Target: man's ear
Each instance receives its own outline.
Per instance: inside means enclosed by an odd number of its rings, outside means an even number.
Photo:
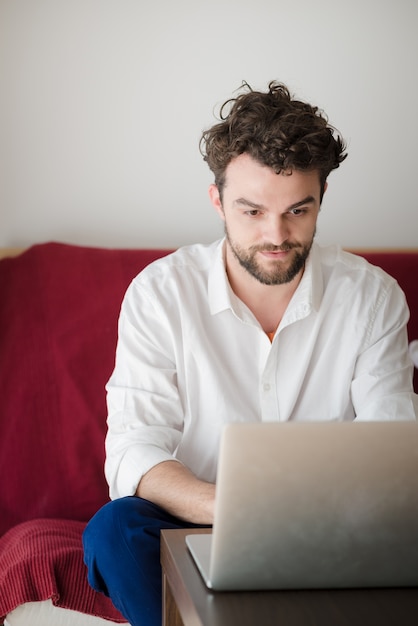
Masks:
[[[322,193],[320,199],[320,204],[319,211],[320,211],[322,207],[322,203],[324,195],[327,190],[328,186],[328,182],[326,181],[324,184],[323,192]]]
[[[208,190],[210,200],[213,206],[223,221],[225,218],[220,195],[217,185],[211,183]]]

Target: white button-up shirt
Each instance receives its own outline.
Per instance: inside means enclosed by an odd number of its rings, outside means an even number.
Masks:
[[[307,420],[376,420],[417,419],[418,399],[412,388],[412,364],[408,353],[406,327],[409,314],[403,293],[394,279],[361,258],[342,251],[338,247],[322,248],[313,244],[303,276],[271,342],[252,313],[232,291],[226,275],[222,241],[206,246],[189,246],[153,263],[137,276],[128,289],[121,310],[115,369],[107,386],[108,418],[105,470],[112,498],[134,494],[142,475],[158,463],[176,458],[203,480],[215,482],[219,439],[223,425],[228,422]]]

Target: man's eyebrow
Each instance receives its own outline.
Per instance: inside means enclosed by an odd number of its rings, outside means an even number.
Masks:
[[[233,201],[235,205],[247,206],[248,207],[257,210],[263,210],[265,207],[261,204],[253,202],[243,197],[241,197]],[[311,204],[315,202],[314,196],[310,195],[286,208],[290,210],[298,208],[304,205]]]
[[[256,203],[249,200],[245,198],[242,197],[237,199],[234,202],[234,204],[244,206],[246,206],[253,209],[264,209],[264,205]]]
[[[315,200],[314,196],[310,195],[300,201],[295,203],[288,207],[288,211],[289,210],[295,209],[307,204],[311,204],[315,202]]]

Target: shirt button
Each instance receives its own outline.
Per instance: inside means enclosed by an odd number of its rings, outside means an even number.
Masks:
[[[265,392],[266,392],[270,391],[271,387],[272,386],[268,383],[264,383],[263,388]]]

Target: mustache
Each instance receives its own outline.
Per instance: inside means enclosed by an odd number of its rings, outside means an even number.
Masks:
[[[250,250],[253,252],[286,252],[296,248],[300,248],[302,246],[296,242],[285,242],[280,245],[271,244],[267,244],[251,246]]]

